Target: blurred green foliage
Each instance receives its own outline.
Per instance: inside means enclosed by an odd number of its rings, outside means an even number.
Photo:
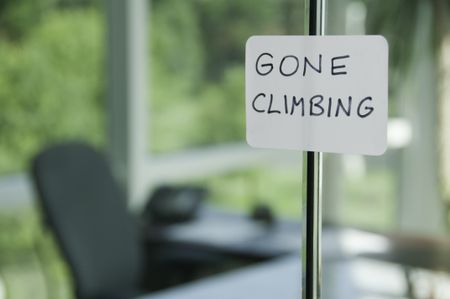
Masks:
[[[84,138],[95,143],[101,143],[104,138],[103,127],[103,104],[102,100],[103,88],[103,36],[104,26],[99,12],[92,10],[67,10],[59,11],[53,10],[47,12],[45,19],[35,26],[29,29],[27,36],[20,41],[9,41],[5,39],[0,41],[0,107],[0,172],[4,173],[27,168],[28,161],[40,148],[59,139],[76,138]]]
[[[33,249],[32,241],[35,233],[36,233],[36,215],[29,208],[22,209],[13,209],[1,212],[0,215],[0,226],[1,230],[0,239],[0,264],[3,265],[9,261],[13,260],[17,257],[21,257],[26,256],[27,252]],[[23,219],[27,219],[27,221],[23,221]]]
[[[285,0],[280,1],[268,0],[237,1],[219,0],[193,0],[189,1],[169,0],[152,1],[151,46],[151,117],[150,130],[152,135],[150,146],[153,152],[163,152],[244,139],[245,118],[244,109],[244,68],[245,42],[252,34],[270,34],[303,33],[303,1]]]
[[[76,0],[0,0],[0,102],[3,106],[0,110],[0,174],[26,169],[29,159],[45,145],[65,139],[83,139],[100,147],[105,143],[104,54],[105,21],[103,8],[100,1]],[[244,129],[244,73],[243,69],[245,40],[252,34],[282,34],[288,32],[302,33],[302,20],[303,6],[301,1],[288,0],[278,1],[271,0],[249,1],[201,0],[182,1],[178,0],[153,0],[151,6],[151,80],[150,85],[151,97],[151,151],[162,152],[243,139]]]
[[[266,167],[258,167],[250,169],[235,171],[222,175],[208,177],[195,183],[209,186],[210,194],[209,200],[217,206],[229,210],[249,212],[257,205],[262,204],[271,208],[275,216],[286,218],[299,219],[302,213],[301,197],[300,160],[298,165],[289,165],[283,164]]]
[[[41,21],[45,16],[49,8],[54,1],[55,0],[42,0],[38,1],[22,0],[0,0],[0,36],[4,39],[6,38],[10,40],[17,41],[24,37],[27,33],[31,32],[33,27]]]
[[[370,230],[387,231],[392,230],[396,225],[395,221],[396,209],[396,190],[394,174],[387,168],[383,167],[376,167],[364,176],[354,178],[346,176],[344,182],[344,193],[346,197],[342,204],[342,219],[338,219],[344,224],[356,227],[365,228]]]
[[[38,213],[34,206],[16,206],[0,211],[0,282],[6,289],[7,299],[27,299],[31,298],[54,299],[73,299],[70,275],[68,275],[68,270],[52,238],[49,234],[44,233]]]

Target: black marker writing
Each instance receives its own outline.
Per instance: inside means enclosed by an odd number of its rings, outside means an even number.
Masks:
[[[339,72],[334,70],[338,69],[342,69],[346,67],[346,65],[342,64],[338,65],[335,65],[336,60],[345,59],[351,57],[348,55],[343,55],[345,56],[341,56],[333,57],[331,61],[331,71],[332,75],[345,75],[348,73],[345,71],[341,71]]]
[[[374,112],[375,108],[368,103],[373,101],[372,97],[366,97],[358,101],[357,99],[355,102],[352,96],[335,98],[331,97],[326,98],[322,95],[318,94],[306,99],[304,97],[294,96],[290,96],[286,94],[282,95],[281,98],[276,98],[274,94],[258,93],[252,101],[252,110],[258,113],[288,115],[294,117],[299,116],[303,117],[308,116],[312,116],[317,117],[324,116],[328,118],[347,118],[356,116],[360,118],[364,118],[368,117]]]
[[[272,57],[274,56],[269,53],[262,53],[258,58],[256,61],[256,70],[259,75],[264,76],[269,74],[273,69],[273,64],[269,63],[265,63],[261,64],[261,67],[265,67],[263,68],[269,67],[269,70],[267,70],[264,72],[261,71],[259,67],[259,63],[260,59],[264,56],[269,56],[270,58],[274,58]]]

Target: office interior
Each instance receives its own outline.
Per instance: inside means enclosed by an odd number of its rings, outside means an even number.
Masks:
[[[302,151],[252,149],[245,141],[245,42],[251,35],[305,35],[307,16],[306,0],[3,0],[0,7],[0,299],[193,299],[302,298],[302,222],[303,216]],[[330,35],[383,35],[389,43],[389,100],[388,149],[384,155],[375,157],[325,153],[323,159],[322,298],[352,298],[450,299],[450,2],[446,0],[327,0],[325,34]]]

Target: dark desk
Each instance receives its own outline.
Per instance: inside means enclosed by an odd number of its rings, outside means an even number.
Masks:
[[[212,209],[204,209],[196,220],[181,224],[162,226],[153,226],[146,231],[146,242],[150,245],[159,245],[163,244],[167,247],[169,245],[175,248],[181,248],[194,251],[196,250],[218,252],[228,255],[245,259],[258,260],[262,260],[274,258],[300,252],[301,234],[301,223],[294,221],[277,221],[271,225],[268,225],[251,219],[245,215],[220,211]]]
[[[146,241],[151,245],[164,244],[179,248],[220,252],[230,255],[258,260],[269,259],[294,254],[299,254],[301,249],[301,221],[278,220],[271,226],[251,219],[245,215],[210,209],[204,209],[196,220],[181,224],[153,227],[149,228],[146,232]],[[323,255],[325,259],[336,259],[360,256],[383,260],[411,266],[437,270],[450,270],[450,239],[393,233],[379,233],[345,227],[336,227],[324,226],[323,237]]]
[[[216,251],[240,257],[256,259],[274,259],[259,264],[236,270],[155,294],[144,299],[173,299],[177,298],[190,299],[206,299],[293,298],[300,299],[300,262],[299,255],[301,243],[301,226],[299,222],[280,221],[271,227],[254,221],[245,216],[214,211],[205,211],[197,220],[187,224],[154,228],[148,232],[148,242],[156,244],[163,243],[187,249],[199,249],[209,251]],[[408,298],[414,290],[414,285],[429,285],[430,290],[439,283],[431,283],[432,278],[419,282],[413,282],[420,276],[409,275],[413,272],[427,273],[428,277],[434,277],[441,274],[432,271],[445,271],[444,279],[436,280],[448,285],[441,287],[447,290],[444,294],[450,294],[450,239],[396,234],[383,234],[342,227],[325,227],[323,235],[324,283],[324,298],[342,299],[363,298]]]

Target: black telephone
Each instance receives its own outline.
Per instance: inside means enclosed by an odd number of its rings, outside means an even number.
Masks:
[[[195,218],[198,210],[208,193],[206,188],[194,186],[180,186],[167,185],[158,187],[151,195],[144,209],[142,216],[144,221],[148,224],[170,224],[188,221]]]

